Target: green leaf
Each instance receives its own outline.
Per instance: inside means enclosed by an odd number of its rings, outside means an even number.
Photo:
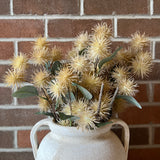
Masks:
[[[69,99],[69,93],[70,95],[71,101],[72,102],[76,100],[75,96],[74,96],[73,92],[70,91],[70,92],[71,93],[68,92],[65,97],[68,99]]]
[[[36,112],[36,114],[41,115],[46,115],[51,117],[55,116],[50,112]]]
[[[96,123],[96,125],[98,128],[106,125],[109,124],[114,123],[112,121],[108,121],[106,122]]]
[[[81,86],[75,83],[72,83],[73,86],[75,86],[79,89],[86,99],[91,100],[93,96],[92,95],[88,90]]]
[[[112,55],[108,57],[103,59],[103,60],[100,61],[98,65],[98,66],[100,70],[103,65],[104,64],[109,61],[113,59],[116,55],[118,52],[122,47],[119,47]]]
[[[51,71],[51,72],[54,76],[56,73],[56,71],[58,71],[62,65],[59,61],[55,61],[52,66]]]
[[[78,119],[80,117],[78,117],[71,115],[67,115],[61,112],[59,112],[59,115],[61,120],[65,120],[69,119],[73,121],[74,120]]]
[[[125,100],[130,103],[136,106],[141,109],[142,109],[141,105],[138,103],[136,99],[131,96],[123,95],[117,95],[116,98],[120,98]]]
[[[38,96],[38,92],[36,88],[33,86],[25,86],[19,89],[11,95],[14,97],[21,98],[23,98],[33,96]]]

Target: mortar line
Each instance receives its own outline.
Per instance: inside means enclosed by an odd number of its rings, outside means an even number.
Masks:
[[[14,15],[13,10],[13,0],[10,0],[10,15]]]
[[[18,148],[17,137],[17,130],[14,130],[14,148]]]
[[[156,144],[152,145],[132,145],[128,148],[131,149],[139,149],[152,148],[160,148],[160,145],[154,145]]]
[[[153,41],[152,44],[152,58],[154,61],[155,57],[155,41]]]
[[[114,26],[114,37],[117,37],[117,17],[114,16],[114,23],[113,28]]]
[[[32,149],[30,148],[0,148],[0,152],[32,152]]]
[[[149,83],[149,93],[148,94],[149,98],[149,102],[153,102],[153,98],[154,94],[153,96],[154,93],[152,83]]]
[[[152,131],[153,130],[152,127],[152,123],[149,127],[149,144],[152,145],[153,143],[153,135],[154,135]]]
[[[48,19],[45,19],[45,31],[44,35],[47,39],[48,37]]]
[[[150,15],[153,15],[153,9],[154,11],[153,6],[153,2],[154,4],[153,0],[150,0]]]
[[[83,16],[84,14],[84,0],[80,0],[80,16]]]

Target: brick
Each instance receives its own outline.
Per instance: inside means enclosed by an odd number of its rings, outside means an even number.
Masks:
[[[50,20],[48,24],[48,33],[49,37],[65,37],[70,38],[68,37],[73,37],[77,36],[80,32],[85,31],[91,31],[91,28],[93,28],[95,24],[103,22],[107,22],[109,26],[110,25],[112,24],[112,23],[110,19],[106,20],[79,20],[63,19],[57,19],[53,20]]]
[[[0,83],[3,83],[5,74],[6,74],[6,71],[11,67],[8,65],[0,65],[0,74],[1,72],[0,77]]]
[[[160,42],[156,42],[155,47],[155,59],[160,59]]]
[[[154,132],[154,144],[160,144],[160,127],[155,127],[154,130],[153,134]]]
[[[85,14],[94,15],[98,14],[101,15],[107,15],[124,14],[148,14],[148,1],[146,0],[140,0],[142,1],[134,0],[135,1],[129,0],[109,0],[85,0],[84,3],[84,10]],[[138,6],[137,4],[138,2]]]
[[[149,124],[151,123],[156,124],[160,123],[159,112],[160,114],[160,106],[146,106],[141,109],[137,108],[138,107],[133,107],[129,106],[123,113],[119,114],[119,117],[127,123],[130,124]]]
[[[23,131],[18,131],[18,136],[17,134],[18,138],[17,136],[18,142],[18,147],[21,148],[31,148],[30,137],[30,130],[21,130]],[[37,132],[38,141],[39,145],[40,143],[43,138],[49,131],[47,130],[42,130]]]
[[[36,109],[0,109],[0,126],[31,126],[35,124],[37,122],[43,118],[45,118],[43,117],[45,116],[34,114],[40,110]]]
[[[139,33],[143,33],[145,32],[147,36],[153,37],[157,37],[160,36],[160,26],[159,28],[160,23],[160,19],[119,19],[117,24],[118,26],[118,36],[121,37],[129,37],[137,31],[141,32]]]
[[[160,14],[160,0],[154,0],[154,14]]]
[[[3,60],[11,59],[13,57],[14,53],[14,49],[13,42],[0,42],[0,48],[1,54],[0,55],[0,59]]]
[[[0,23],[0,30],[1,30],[0,34],[0,38],[14,38],[31,37],[36,37],[40,35],[43,35],[44,33],[44,21],[40,20],[17,20],[11,19],[13,20],[1,20]]]
[[[55,0],[33,0],[35,1],[31,0],[14,0],[13,7],[14,5],[13,9],[15,14],[36,14],[40,15],[47,14],[79,14],[79,6],[80,8],[79,0],[57,0],[59,1]]]
[[[0,155],[0,160],[33,160],[34,158],[33,157],[33,153],[31,152],[1,152]]]
[[[18,51],[26,54],[30,56],[33,50],[32,50],[34,42],[22,41],[24,42],[19,42],[18,45]],[[58,48],[59,46],[62,50],[63,54],[66,54],[70,49],[71,51],[72,46],[72,42],[49,42],[49,48],[52,48],[55,44]]]
[[[130,149],[129,151],[128,160],[159,160],[160,158],[160,153],[159,155],[160,151],[160,148],[146,148],[142,149]]]
[[[0,105],[5,104],[11,104],[12,102],[12,98],[11,94],[12,94],[11,88],[0,87],[0,94],[1,92],[0,101]]]
[[[160,89],[160,84],[155,84],[153,85],[154,89],[154,101],[156,102],[160,102],[160,93],[159,95]]]
[[[36,105],[38,102],[38,98],[34,96],[34,97],[21,98],[17,98],[18,104],[21,105]]]
[[[13,143],[14,135],[13,137],[13,132],[11,131],[0,131],[0,138],[1,136],[0,144],[0,148],[12,148],[14,144]]]
[[[144,145],[149,144],[149,133],[148,128],[130,128],[130,145]]]
[[[0,0],[0,15],[5,15],[10,13],[10,0]]]
[[[135,97],[138,102],[148,102],[149,101],[148,96],[148,85],[146,84],[138,84],[137,91],[138,89],[138,93],[136,95],[136,97]]]

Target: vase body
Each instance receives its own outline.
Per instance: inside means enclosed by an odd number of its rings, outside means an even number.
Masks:
[[[67,127],[61,126],[54,124],[51,119],[46,119],[37,123],[33,128],[31,132],[31,141],[35,160],[127,160],[128,149],[129,137],[129,132],[128,127],[123,121],[119,120],[113,120],[113,123],[108,124],[105,126],[101,127],[96,130],[87,131],[83,131],[74,127]],[[44,137],[39,146],[37,148],[36,133],[37,129],[42,125],[48,125],[51,131]],[[122,125],[125,131],[124,134],[125,138],[124,145],[124,147],[118,137],[110,130],[113,124],[118,124]]]

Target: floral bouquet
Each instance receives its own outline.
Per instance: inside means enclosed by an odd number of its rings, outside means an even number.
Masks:
[[[80,127],[83,129],[93,129],[107,124],[109,119],[125,109],[127,101],[141,108],[140,105],[133,97],[137,91],[137,85],[134,79],[135,77],[142,78],[147,75],[151,71],[152,63],[151,54],[146,49],[149,43],[148,39],[143,35],[138,32],[132,35],[132,39],[129,43],[127,48],[118,47],[112,54],[110,47],[111,47],[111,38],[112,34],[110,26],[105,23],[102,23],[95,26],[90,34],[83,32],[75,39],[72,50],[68,52],[67,56],[64,58],[61,49],[55,46],[51,48],[45,38],[42,37],[38,38],[34,44],[33,51],[31,58],[27,58],[27,55],[21,53],[12,59],[12,68],[5,74],[5,83],[9,86],[16,87],[17,91],[13,93],[14,97],[22,98],[32,96],[36,96],[39,98],[38,102],[40,109],[39,114],[44,114],[52,117],[54,122],[64,126],[73,126]],[[24,82],[27,82],[25,75],[29,61],[39,68],[33,73],[32,77],[31,84],[23,87],[20,85]]]

